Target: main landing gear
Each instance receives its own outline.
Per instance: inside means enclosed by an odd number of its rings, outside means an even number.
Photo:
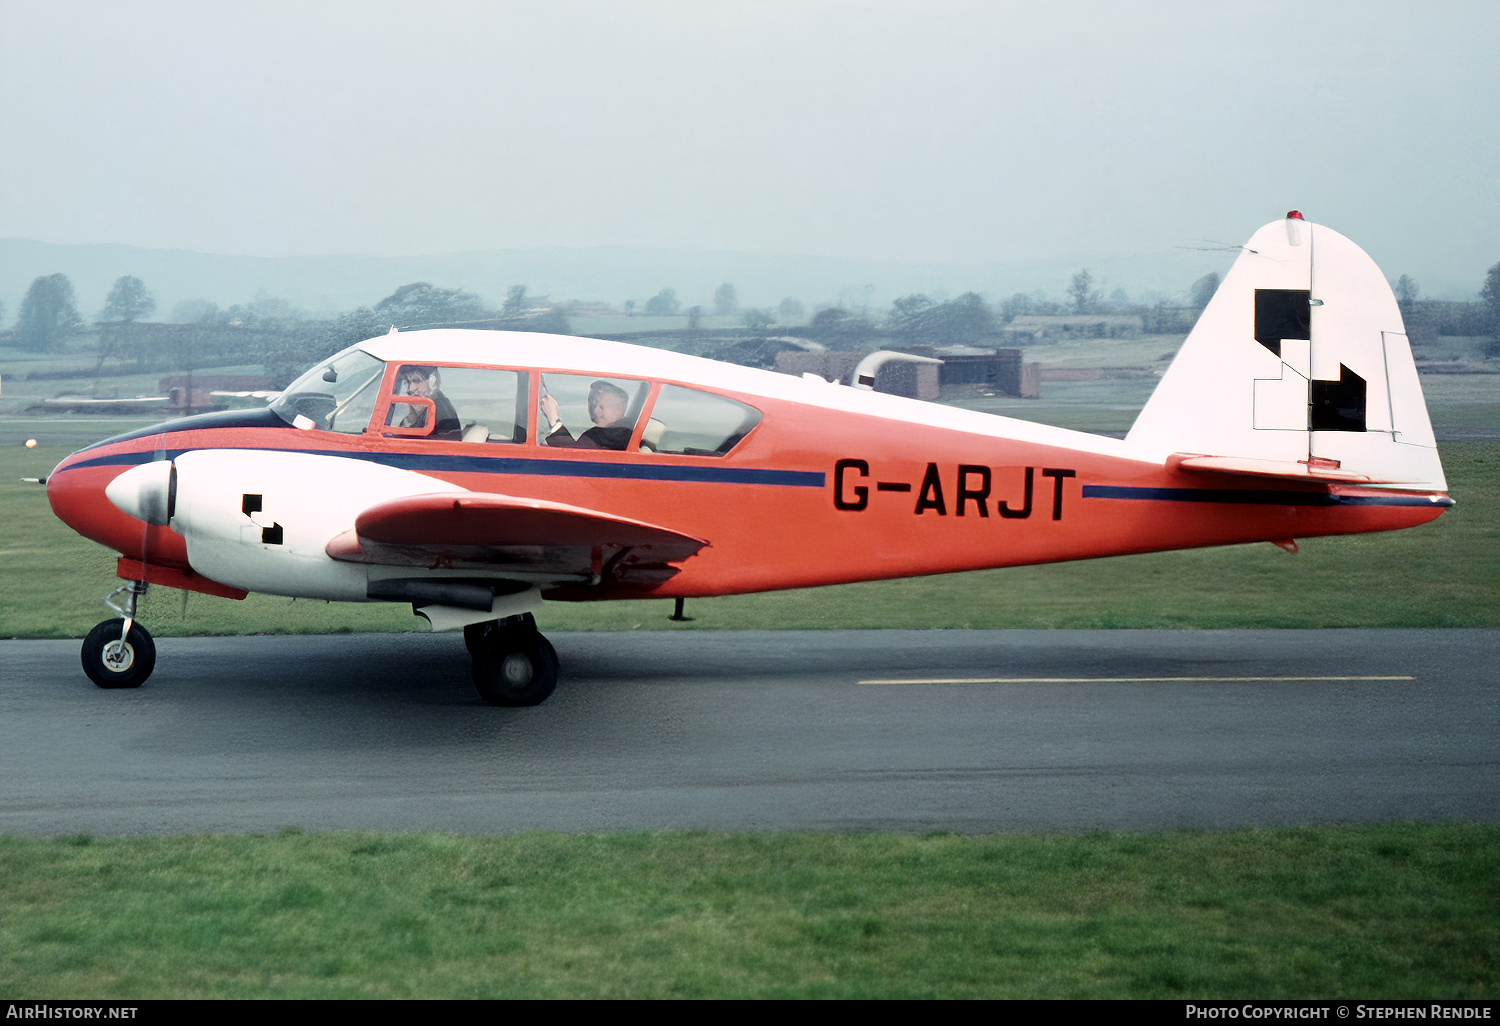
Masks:
[[[526,613],[506,618],[468,625],[464,629],[465,642],[472,659],[474,681],[477,692],[486,703],[496,706],[528,706],[540,704],[554,691],[560,666],[553,645],[537,630],[533,615]]]
[[[101,622],[92,629],[84,640],[81,651],[82,666],[88,677],[99,687],[109,689],[140,687],[154,669],[155,649],[150,633],[134,622],[139,597],[146,592],[146,582],[130,581],[114,591],[103,601],[122,617]],[[123,607],[115,604],[112,599],[122,592],[126,593]]]

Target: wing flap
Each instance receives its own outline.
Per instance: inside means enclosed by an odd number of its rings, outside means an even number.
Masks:
[[[678,572],[676,566],[709,543],[657,525],[565,504],[489,493],[451,492],[403,497],[371,506],[357,516],[354,528],[333,538],[324,550],[334,560],[381,565],[510,571],[524,577],[644,585],[659,583]]]

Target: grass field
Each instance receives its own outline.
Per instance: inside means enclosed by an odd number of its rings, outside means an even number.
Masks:
[[[517,835],[506,837],[344,834],[124,839],[0,840],[0,998],[394,997],[667,998],[1494,998],[1500,983],[1500,827],[1492,825],[1386,825],[1349,828],[1028,837],[760,834]]]

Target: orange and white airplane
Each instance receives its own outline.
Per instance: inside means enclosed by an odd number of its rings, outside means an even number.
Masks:
[[[78,532],[118,551],[124,603],[83,642],[83,669],[101,687],[138,687],[153,669],[154,645],[134,614],[148,583],[238,598],[251,591],[327,600],[407,602],[437,630],[464,629],[478,692],[491,705],[535,705],[554,690],[558,659],[531,616],[543,601],[721,595],[1215,545],[1387,530],[1427,523],[1451,504],[1402,320],[1389,286],[1369,256],[1342,236],[1293,212],[1253,235],[1124,440],[925,403],[852,387],[744,368],[628,344],[525,333],[437,330],[394,333],[350,347],[306,373],[264,410],[190,416],[108,439],[68,456],[46,482],[54,512]]]

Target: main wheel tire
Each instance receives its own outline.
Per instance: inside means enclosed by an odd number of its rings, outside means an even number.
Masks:
[[[463,628],[464,640],[468,652],[472,659],[477,658],[483,650],[484,640],[490,631],[498,627],[498,621],[491,620],[467,625]]]
[[[536,629],[535,619],[530,612],[502,620],[491,620],[465,625],[464,630],[464,641],[471,658],[477,658],[486,646],[486,639],[496,632],[511,630],[524,629],[535,633]]]
[[[473,658],[473,677],[476,691],[487,704],[506,707],[530,706],[540,704],[553,692],[557,684],[559,665],[555,650],[545,637],[533,630],[518,628],[492,630],[486,633],[480,650]]]
[[[138,624],[133,623],[127,636],[121,641],[124,624],[123,619],[112,619],[100,623],[93,628],[84,640],[81,650],[81,661],[85,673],[97,686],[108,689],[135,688],[144,683],[154,669],[155,655],[154,643],[149,633]]]

